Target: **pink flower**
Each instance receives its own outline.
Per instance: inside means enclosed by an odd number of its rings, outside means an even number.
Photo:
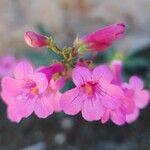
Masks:
[[[37,70],[40,72],[44,73],[46,76],[49,82],[52,78],[59,79],[61,77],[63,77],[63,73],[65,69],[64,65],[60,63],[55,63],[51,65],[46,67],[41,67]]]
[[[60,106],[60,99],[62,95],[62,93],[60,91],[64,86],[66,82],[66,77],[64,75],[65,68],[63,64],[59,63],[55,63],[47,67],[42,67],[38,69],[38,71],[44,73],[46,76],[49,83],[49,89],[51,93],[50,95],[53,95],[53,98],[51,98],[52,104],[53,102],[54,111],[57,112],[61,111],[62,110]]]
[[[96,31],[88,34],[80,38],[81,42],[87,45],[87,46],[90,50],[97,51],[103,51],[111,46],[113,42],[114,42],[119,39],[123,37],[125,30],[125,25],[122,23],[117,23],[119,24],[114,24],[103,28]]]
[[[140,78],[136,76],[132,76],[129,81],[129,84],[132,89],[134,89],[134,96],[135,102],[137,107],[141,109],[145,108],[149,103],[150,94],[148,90],[144,89],[144,83]]]
[[[122,69],[122,61],[118,60],[114,60],[113,62],[112,60],[111,67],[114,77],[112,81],[112,83],[119,85],[122,83],[122,77],[121,79]]]
[[[133,92],[132,89],[130,91],[129,89],[122,86],[123,81],[122,80],[121,76],[122,72],[122,61],[118,60],[114,60],[113,62],[112,60],[111,66],[112,72],[113,70],[114,77],[112,81],[112,83],[120,86],[124,92],[124,96],[125,96],[123,101],[123,105],[122,108],[126,114],[130,114],[134,112],[134,110],[136,107],[134,101],[132,97]]]
[[[141,109],[145,108],[148,104],[149,102],[149,98],[150,96],[149,91],[144,89],[144,84],[142,80],[138,77],[136,76],[132,76],[129,81],[129,83],[123,83],[122,78],[121,80],[122,66],[122,62],[117,60],[116,60],[112,62],[111,66],[112,72],[113,70],[114,77],[112,81],[113,84],[120,85],[120,86],[124,92],[125,98],[124,96],[123,104],[121,109],[125,112],[126,116],[126,122],[130,123],[137,120],[137,119],[139,115],[140,109]]]
[[[11,76],[13,74],[13,70],[16,65],[17,61],[15,57],[11,55],[6,55],[8,56],[4,56],[0,57],[0,78],[4,77],[5,76]]]
[[[48,41],[49,43],[48,38],[48,37],[41,35],[41,34],[30,31],[26,32],[25,31],[24,36],[25,42],[30,46],[34,48],[36,48],[48,46]]]
[[[139,109],[143,109],[144,108],[149,104],[150,94],[148,90],[144,89],[144,84],[142,80],[138,77],[136,76],[132,76],[129,81],[129,84],[125,83],[122,84],[122,87],[125,93],[126,98],[125,103],[126,101],[125,109],[126,107],[127,114],[126,119],[127,117],[127,122],[130,123],[134,121],[138,118],[139,113]]]
[[[88,68],[79,66],[75,67],[72,72],[72,77],[73,81],[76,86],[76,87],[70,90],[63,94],[61,99],[60,102],[61,106],[65,113],[71,115],[75,115],[81,111],[83,118],[88,121],[99,120],[101,119],[107,109],[116,109],[120,107],[122,103],[123,94],[121,89],[117,86],[110,83],[112,81],[113,77],[112,73],[110,69],[107,65],[101,65],[97,67],[92,71],[91,72]]]
[[[27,62],[20,62],[16,67],[14,71],[14,74],[15,78],[8,77],[8,76],[3,78],[2,83],[2,92],[1,94],[4,101],[7,105],[8,118],[12,121],[17,122],[18,122],[23,118],[25,118],[29,116],[34,112],[37,116],[41,118],[45,118],[52,114],[54,110],[53,104],[54,98],[53,92],[51,95],[51,88],[48,84],[48,81],[45,75],[46,74],[44,74],[40,72],[36,72],[34,73],[32,66]],[[61,98],[60,97],[59,93],[58,92],[56,97],[55,95],[56,100],[57,99]]]

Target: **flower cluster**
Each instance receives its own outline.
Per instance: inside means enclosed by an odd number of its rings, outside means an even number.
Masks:
[[[95,67],[87,62],[88,61],[80,58],[88,51],[100,52],[104,51],[112,45],[117,40],[124,36],[125,26],[123,23],[118,23],[93,32],[75,40],[72,47],[65,47],[61,49],[56,45],[52,37],[47,37],[37,33],[29,31],[25,33],[25,40],[28,45],[34,48],[47,47],[59,55],[63,55],[63,60],[57,61],[49,66],[43,66],[35,69],[28,61],[23,61],[17,64],[13,72],[13,76],[6,76],[1,80],[2,90],[1,95],[7,106],[7,113],[10,120],[14,122],[20,122],[21,119],[29,117],[33,112],[40,118],[45,118],[56,112],[62,111],[66,114],[71,115],[75,115],[81,112],[84,119],[88,121],[100,121],[105,124],[110,119],[114,123],[118,125],[122,125],[126,123],[130,123],[136,120],[139,115],[140,109],[144,108],[149,104],[150,94],[148,90],[144,89],[144,83],[139,77],[133,76],[129,79],[129,83],[125,83],[121,78],[122,70],[122,60],[114,60],[110,65],[106,64],[101,64]],[[68,80],[72,80],[75,87],[63,93],[60,91],[66,84]]]

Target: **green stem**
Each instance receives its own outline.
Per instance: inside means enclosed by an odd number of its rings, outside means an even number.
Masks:
[[[49,48],[53,51],[58,54],[62,54],[62,50],[61,49],[57,47],[56,43],[55,43],[53,38],[50,36],[49,39],[49,43],[48,48]]]

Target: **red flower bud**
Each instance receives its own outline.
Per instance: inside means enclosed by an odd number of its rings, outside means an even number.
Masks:
[[[24,33],[24,38],[26,43],[30,46],[34,48],[45,47],[43,46],[48,46],[48,37],[41,35],[41,34],[30,31],[28,31]]]
[[[121,38],[124,36],[125,29],[125,25],[122,23],[117,23],[119,24],[114,24],[103,28],[96,31],[88,34],[80,38],[81,43],[82,43],[86,45],[88,49],[95,51],[103,51],[107,48],[109,48],[112,44],[112,43]]]

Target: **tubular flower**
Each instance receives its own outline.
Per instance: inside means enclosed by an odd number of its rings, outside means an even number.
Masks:
[[[112,73],[108,66],[106,65],[101,65],[97,67],[92,71],[91,72],[88,68],[79,66],[75,67],[72,72],[72,79],[76,87],[70,90],[63,94],[61,99],[60,102],[62,108],[65,113],[71,115],[75,115],[81,111],[83,118],[88,121],[99,120],[101,119],[107,109],[116,109],[120,107],[122,103],[123,95],[122,90],[117,86],[110,83],[112,81],[113,77]]]
[[[122,69],[122,61],[118,60],[114,60],[113,62],[112,60],[111,67],[114,77],[112,81],[112,83],[119,85],[122,83],[122,77],[121,79]]]
[[[24,33],[24,38],[26,43],[31,47],[36,48],[48,46],[48,41],[49,43],[48,37],[41,35],[41,34],[30,31],[28,31]]]
[[[14,78],[8,77],[8,76],[3,78],[2,83],[2,91],[1,95],[4,101],[7,105],[7,111],[8,117],[11,121],[18,122],[23,118],[25,118],[29,116],[34,112],[37,116],[41,118],[45,118],[52,114],[53,112],[53,106],[49,98],[51,95],[48,91],[48,82],[46,77],[44,73],[39,72],[35,72],[35,74],[32,67],[28,62],[21,62],[15,67],[14,72]]]
[[[138,77],[136,76],[132,76],[129,80],[129,84],[125,83],[122,84],[122,87],[125,93],[126,97],[125,103],[126,102],[127,102],[126,106],[131,106],[127,108],[130,110],[131,110],[133,111],[128,112],[126,116],[126,120],[129,124],[130,123],[134,121],[137,120],[137,119],[139,115],[139,110],[144,108],[149,104],[150,94],[148,90],[144,89],[144,84],[142,80]],[[132,110],[131,108],[135,108],[133,110]]]
[[[66,77],[64,77],[63,73],[65,68],[63,64],[59,63],[55,63],[47,67],[42,67],[38,69],[38,71],[44,73],[46,76],[49,83],[48,87],[48,91],[50,92],[49,96],[50,96],[49,100],[50,99],[53,105],[54,111],[57,112],[61,111],[62,110],[60,106],[60,99],[62,95],[62,93],[60,91],[65,84],[66,82]]]
[[[98,29],[97,31],[90,33],[82,37],[77,40],[77,44],[79,44],[83,47],[83,45],[85,45],[84,47],[86,47],[90,50],[95,51],[103,51],[111,46],[113,43],[114,42],[119,39],[123,37],[124,36],[125,28],[125,24],[121,23],[117,23],[119,24],[115,24],[102,28],[103,29]]]
[[[123,104],[121,108],[126,115],[126,122],[130,123],[137,120],[137,117],[138,119],[140,109],[142,109],[144,108],[149,104],[150,94],[148,90],[144,89],[144,83],[140,78],[136,76],[132,76],[129,80],[129,83],[124,83],[121,78],[122,68],[122,62],[117,60],[116,60],[112,62],[111,67],[114,74],[114,78],[112,82],[113,83],[120,86],[122,89],[124,93],[125,98],[124,96]]]

